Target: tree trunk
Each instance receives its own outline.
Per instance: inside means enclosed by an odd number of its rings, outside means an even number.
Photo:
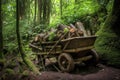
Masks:
[[[43,0],[43,22],[41,23],[45,24],[46,23],[46,19],[48,18],[46,18],[47,14],[47,5],[49,5],[45,3],[47,3],[47,0]]]
[[[113,7],[112,11],[111,12],[107,18],[104,24],[101,28],[97,33],[97,35],[99,35],[96,41],[95,46],[96,49],[100,54],[102,58],[103,59],[108,63],[106,64],[112,65],[118,67],[120,67],[120,58],[119,60],[120,56],[120,45],[119,47],[120,43],[120,28],[119,30],[120,24],[119,25],[120,19],[120,0],[114,0]]]
[[[19,0],[19,16],[21,20],[24,16],[26,12],[25,11],[26,7],[25,2],[25,0]]]
[[[3,20],[2,15],[2,0],[0,0],[0,67],[1,69],[4,65],[4,61],[3,48],[3,39],[2,26],[2,18]]]
[[[35,11],[33,23],[34,24],[33,27],[36,26],[36,17],[37,5],[37,0],[35,0],[35,4],[34,5],[35,10],[34,13]]]
[[[46,26],[48,26],[50,21],[50,17],[51,7],[51,0],[38,0],[38,13],[39,19],[39,23],[42,24],[41,28],[42,30],[46,28]]]
[[[42,21],[42,9],[43,5],[42,7],[43,3],[43,0],[38,0],[38,23],[41,23]]]
[[[63,14],[62,9],[62,0],[60,0],[60,10],[61,20],[62,18],[62,12]]]
[[[23,60],[28,67],[32,70],[34,71],[32,72],[39,74],[39,70],[38,70],[27,56],[26,54],[25,56],[25,54],[22,47],[20,36],[19,23],[19,13],[20,15],[19,10],[19,0],[16,0],[16,8],[17,6],[16,11],[16,29],[17,39],[19,51]]]
[[[49,26],[50,20],[51,8],[51,0],[48,0],[47,3],[48,4],[47,9],[47,22],[46,22]]]

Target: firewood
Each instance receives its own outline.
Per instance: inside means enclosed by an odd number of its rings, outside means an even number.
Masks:
[[[42,42],[46,34],[45,33],[41,33],[37,35],[36,35],[34,39],[33,39],[31,43],[35,43]]]
[[[71,35],[74,37],[76,37],[83,36],[83,32],[79,29],[77,28],[72,24],[70,24],[71,28],[70,32],[75,33]]]
[[[85,36],[88,36],[86,31],[83,25],[84,24],[80,22],[76,22],[75,27],[76,25],[76,28],[83,32],[84,37]]]
[[[63,30],[67,27],[65,25],[61,24],[59,24],[57,28],[57,30]]]
[[[63,34],[64,36],[62,39],[65,39],[73,37],[79,37],[84,35],[85,36],[86,36],[86,32],[84,27],[82,23],[80,22],[76,22],[75,26],[72,24],[69,25],[69,26],[61,24],[58,25],[56,29],[55,28],[51,28],[50,30],[45,33],[46,32],[38,34],[34,39],[32,42],[36,44],[39,42],[39,43],[49,41],[56,41],[60,39]],[[65,33],[66,35],[64,35]]]

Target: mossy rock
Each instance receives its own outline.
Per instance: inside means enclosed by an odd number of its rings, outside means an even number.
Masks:
[[[120,45],[119,47],[120,43],[120,37],[115,34],[110,28],[106,29],[104,27],[98,31],[97,35],[99,35],[95,43],[95,46],[96,50],[100,55],[102,59],[106,60],[108,65],[111,65],[116,67],[120,67],[120,58],[119,60],[120,56]]]

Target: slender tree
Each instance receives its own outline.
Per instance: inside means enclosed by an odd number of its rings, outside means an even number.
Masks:
[[[27,18],[31,17],[30,16],[30,5],[33,0],[19,0],[19,15],[20,19],[24,19],[27,15],[28,17]]]
[[[47,20],[46,24],[49,24],[50,22],[50,20],[51,8],[52,3],[51,0],[47,0],[47,5],[48,3],[47,10],[47,15],[46,20]]]
[[[35,14],[34,15],[34,19],[33,22],[35,27],[36,23],[36,18],[37,6],[37,0],[34,0],[35,4],[34,5],[35,12],[34,10]]]
[[[41,27],[41,29],[45,29],[47,24],[48,25],[49,25],[50,19],[51,5],[51,0],[38,0],[38,14],[39,18],[37,19],[39,19],[39,23],[45,25]]]
[[[16,29],[17,39],[19,51],[23,60],[29,68],[35,72],[35,73],[39,74],[39,71],[30,60],[27,56],[26,54],[25,56],[25,54],[22,47],[20,35],[19,22],[19,14],[20,16],[19,8],[20,10],[19,5],[19,0],[16,0]]]
[[[60,14],[62,19],[62,13],[63,15],[62,8],[62,0],[60,0]]]
[[[42,21],[42,10],[43,4],[43,0],[38,0],[38,22],[41,23]]]
[[[25,8],[26,10],[26,5],[25,4],[26,0],[18,0],[19,2],[18,6],[19,4],[19,15],[20,19],[22,19],[26,13]]]
[[[119,47],[120,41],[120,28],[119,30],[120,24],[119,25],[120,19],[120,0],[114,0],[114,2],[113,7],[111,12],[108,16],[107,19],[106,19],[104,24],[101,28],[97,33],[98,36],[99,34],[99,37],[98,37],[95,45],[96,49],[102,56],[103,58],[104,56],[104,60],[106,60],[108,64],[113,65],[117,67],[119,67],[120,65],[120,58],[119,60],[120,56],[120,45]]]
[[[2,27],[2,0],[0,0],[0,66],[3,67],[4,62],[3,49],[3,40]]]

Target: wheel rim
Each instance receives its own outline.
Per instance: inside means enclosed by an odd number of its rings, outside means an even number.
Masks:
[[[60,54],[60,56],[58,58],[58,62],[60,69],[64,72],[69,72],[73,70],[74,68],[74,63],[73,59],[70,55],[66,53],[64,53]]]

